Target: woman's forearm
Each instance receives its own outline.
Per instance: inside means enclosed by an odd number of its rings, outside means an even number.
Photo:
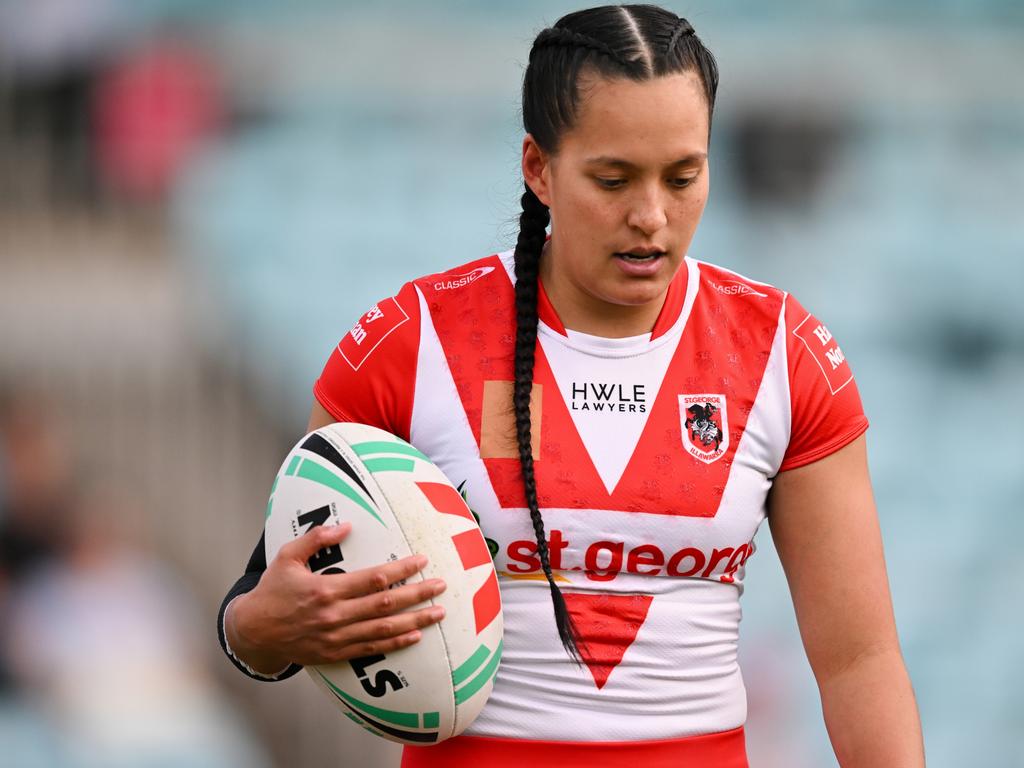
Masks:
[[[925,764],[923,740],[919,715],[913,690],[902,656],[897,649],[861,656],[852,664],[819,684],[825,722],[840,768],[922,768]]]

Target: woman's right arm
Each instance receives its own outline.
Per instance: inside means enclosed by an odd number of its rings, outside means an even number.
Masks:
[[[357,657],[388,652],[419,641],[421,628],[442,620],[444,610],[437,605],[410,612],[403,612],[440,594],[446,586],[438,579],[392,587],[420,571],[427,564],[424,556],[416,555],[386,564],[344,574],[318,575],[310,571],[306,562],[320,549],[338,544],[350,533],[349,523],[334,526],[318,526],[283,547],[261,573],[262,538],[243,576],[227,595],[221,614],[224,649],[243,671],[257,679],[282,679],[295,673],[300,665],[333,663]],[[337,420],[318,403],[314,403],[307,433]]]

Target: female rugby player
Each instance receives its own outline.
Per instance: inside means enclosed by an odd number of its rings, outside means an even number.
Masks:
[[[806,652],[820,689],[825,721],[841,766],[923,767],[923,745],[915,701],[898,643],[865,454],[866,421],[850,368],[830,331],[786,292],[687,255],[708,196],[709,140],[718,75],[715,61],[686,20],[653,5],[624,5],[573,12],[536,36],[523,85],[522,211],[516,248],[408,284],[365,314],[330,357],[317,383],[308,430],[337,421],[367,422],[407,438],[464,488],[496,555],[505,625],[505,648],[490,700],[466,733],[434,747],[406,747],[403,766],[467,765],[508,766],[682,765],[745,766],[746,699],[737,659],[740,592],[755,533],[765,517],[787,575]],[[267,565],[260,546],[222,611],[222,639],[234,663],[253,677],[279,680],[306,664],[327,663],[408,646],[442,615],[437,607],[409,610],[445,589],[438,580],[384,589],[423,568],[417,557],[351,574],[313,576],[305,563],[317,550],[344,540],[348,528],[317,528],[287,546]]]

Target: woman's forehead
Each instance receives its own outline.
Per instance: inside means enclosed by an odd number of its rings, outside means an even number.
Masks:
[[[621,78],[612,79],[591,77],[581,83],[581,97],[575,125],[563,135],[559,153],[570,153],[577,162],[644,165],[649,164],[667,165],[681,162],[702,162],[708,150],[708,105],[700,79],[695,72],[684,72],[639,82]]]

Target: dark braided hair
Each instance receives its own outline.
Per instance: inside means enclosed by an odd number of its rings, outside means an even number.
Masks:
[[[580,97],[578,82],[582,70],[607,78],[628,78],[637,82],[676,73],[695,71],[703,83],[710,123],[718,81],[717,64],[686,20],[654,5],[602,6],[570,13],[539,33],[532,46],[523,82],[523,124],[545,154],[556,155],[562,136],[575,125]],[[538,321],[537,306],[539,269],[550,212],[527,184],[521,202],[520,230],[515,251],[516,340],[515,345],[513,403],[524,490],[537,542],[537,552],[550,587],[559,637],[570,656],[579,663],[581,639],[553,576],[542,515],[539,510],[533,460],[530,403],[533,381]]]

